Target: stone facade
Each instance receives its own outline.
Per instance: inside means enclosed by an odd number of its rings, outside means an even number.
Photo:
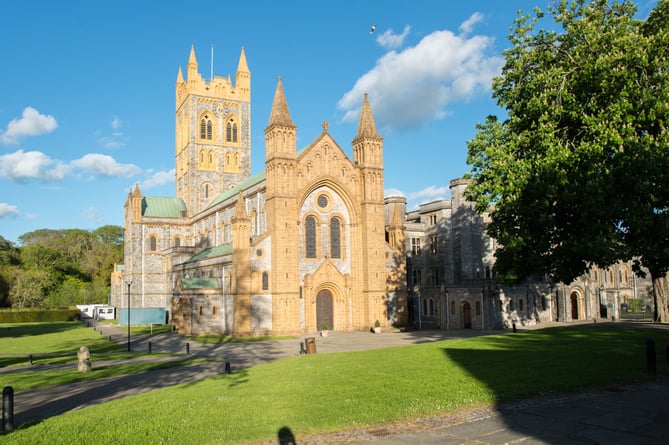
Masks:
[[[125,260],[112,273],[112,306],[126,307],[127,283],[131,283],[130,307],[163,307],[169,311],[174,328],[184,334],[220,333],[241,336],[294,334],[317,331],[326,326],[331,330],[369,330],[378,320],[383,327],[407,324],[406,284],[398,270],[403,264],[401,229],[395,234],[395,245],[386,242],[384,202],[383,141],[377,131],[367,97],[363,101],[358,130],[353,142],[353,160],[348,157],[329,133],[325,122],[321,133],[309,146],[297,152],[297,128],[291,119],[281,78],[279,79],[265,135],[265,170],[250,177],[250,72],[242,49],[234,84],[227,78],[202,79],[192,48],[185,80],[179,68],[176,89],[176,198],[144,196],[137,185],[129,194],[125,206]]]
[[[552,283],[545,279],[530,281],[518,286],[507,286],[497,282],[494,269],[495,240],[486,235],[485,229],[490,220],[488,214],[479,215],[464,194],[468,180],[457,179],[450,182],[451,199],[421,204],[418,209],[406,212],[406,201],[400,197],[389,197],[385,200],[388,214],[394,207],[405,214],[405,247],[407,254],[407,278],[409,290],[409,324],[419,328],[460,329],[490,329],[511,328],[515,322],[519,326],[551,321],[592,320],[598,318],[619,318],[621,304],[634,297],[650,301],[649,291],[653,288],[649,280],[635,277],[629,262],[621,262],[602,270],[594,266],[590,272],[571,283]]]

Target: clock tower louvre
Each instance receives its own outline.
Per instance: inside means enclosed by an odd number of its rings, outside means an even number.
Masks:
[[[176,106],[175,127],[176,131],[175,180],[176,196],[185,202],[188,216],[196,215],[205,209],[221,194],[250,177],[251,144],[250,139],[250,72],[247,65],[245,52],[242,48],[234,86],[229,75],[225,77],[214,76],[207,80],[200,74],[194,48],[190,51],[185,80],[180,67],[178,71],[176,85]]]

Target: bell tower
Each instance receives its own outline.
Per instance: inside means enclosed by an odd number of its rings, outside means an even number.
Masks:
[[[223,192],[247,179],[250,175],[251,148],[250,129],[251,125],[250,94],[250,72],[248,68],[244,49],[242,48],[233,85],[230,75],[226,77],[213,76],[207,80],[200,74],[194,48],[190,51],[185,80],[180,67],[178,71],[176,85],[176,143],[175,176],[176,196],[184,200],[188,215],[183,216],[191,216],[202,211]]]

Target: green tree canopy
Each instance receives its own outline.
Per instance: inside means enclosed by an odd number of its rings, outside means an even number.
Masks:
[[[109,225],[90,231],[79,229],[66,229],[60,230],[42,229],[26,233],[19,237],[22,247],[16,247],[0,236],[0,306],[12,306],[16,307],[66,305],[85,303],[105,303],[109,292],[109,282],[114,263],[121,262],[123,257],[123,227]]]
[[[557,1],[545,12],[537,8],[532,14],[518,16],[510,37],[512,47],[504,52],[506,61],[501,74],[493,83],[493,96],[509,116],[502,122],[493,115],[477,126],[478,134],[468,143],[472,182],[467,192],[480,211],[493,210],[488,233],[499,241],[496,266],[499,271],[519,279],[546,274],[559,281],[568,282],[587,271],[593,263],[605,267],[619,260],[634,260],[637,274],[649,269],[654,285],[656,320],[668,321],[665,276],[669,267],[669,99],[669,41],[668,0],[660,0],[647,20],[635,18],[636,7],[631,1]],[[552,23],[550,29],[538,28],[544,22]]]

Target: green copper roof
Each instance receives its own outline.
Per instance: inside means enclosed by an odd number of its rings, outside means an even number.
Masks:
[[[264,171],[249,178],[241,183],[226,191],[213,201],[208,207],[208,209],[224,201],[229,198],[237,195],[241,191],[251,187],[265,180],[266,175]]]
[[[146,196],[142,198],[142,215],[148,217],[159,217],[180,218],[185,216],[186,208],[184,201],[178,198]]]
[[[204,250],[191,257],[187,262],[192,262],[200,260],[224,255],[228,255],[232,253],[232,243],[228,243],[222,245],[207,249]]]
[[[184,289],[212,288],[221,288],[218,278],[183,278],[182,281]]]

